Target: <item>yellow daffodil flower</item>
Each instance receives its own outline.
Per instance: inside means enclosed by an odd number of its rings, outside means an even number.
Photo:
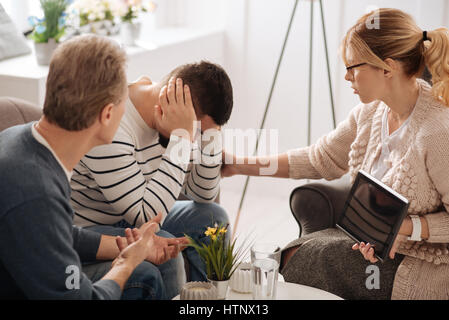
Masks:
[[[207,236],[211,236],[215,235],[215,234],[217,230],[217,228],[214,228],[208,227],[206,231],[205,230],[205,235]]]

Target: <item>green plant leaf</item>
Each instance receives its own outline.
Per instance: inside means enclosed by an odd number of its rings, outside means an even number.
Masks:
[[[42,9],[44,13],[44,18],[40,25],[45,27],[45,31],[41,34],[36,33],[34,30],[30,36],[30,39],[38,43],[46,43],[49,39],[54,38],[56,42],[61,38],[65,31],[64,27],[59,25],[59,20],[66,9],[67,8],[67,4],[66,0],[40,0],[40,4]]]
[[[192,238],[186,235],[185,235],[189,240],[189,246],[193,247],[198,253],[206,266],[206,272],[209,279],[214,280],[226,280],[230,278],[241,262],[241,260],[249,249],[245,244],[247,239],[244,242],[236,251],[236,239],[233,241],[226,240],[226,232],[222,233],[218,232],[224,227],[227,231],[228,226],[219,225],[221,226],[213,226],[217,228],[217,233],[214,235],[209,235],[209,241],[207,244],[203,242],[198,243]],[[216,235],[215,239],[211,238]]]

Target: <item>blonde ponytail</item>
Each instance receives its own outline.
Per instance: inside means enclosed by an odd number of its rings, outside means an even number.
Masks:
[[[387,8],[380,8],[364,15],[349,29],[342,42],[341,48],[343,61],[347,64],[346,51],[351,48],[358,59],[371,65],[386,70],[391,69],[383,60],[390,58],[401,62],[405,74],[410,77],[420,77],[426,65],[432,76],[433,86],[432,90],[434,97],[449,107],[449,29],[441,28],[431,31],[424,32],[417,25],[411,15],[397,9]],[[377,20],[378,26],[373,28],[370,22],[374,16]]]
[[[423,53],[425,64],[432,76],[432,92],[435,98],[439,100],[449,107],[449,30],[446,28],[437,28],[439,29],[427,32],[428,41],[423,42],[425,47]]]

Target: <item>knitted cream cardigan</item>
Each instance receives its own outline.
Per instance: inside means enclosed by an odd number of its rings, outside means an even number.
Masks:
[[[429,228],[429,238],[425,241],[416,242],[406,241],[401,243],[398,252],[406,256],[399,267],[395,277],[392,299],[417,299],[438,298],[449,299],[449,213],[449,109],[432,97],[430,86],[422,80],[417,80],[419,87],[419,96],[407,127],[407,143],[392,151],[387,162],[389,169],[381,181],[410,200],[409,214],[418,214],[426,218]],[[328,180],[336,179],[349,172],[352,183],[359,169],[370,173],[374,162],[381,152],[381,138],[382,116],[387,106],[382,102],[377,101],[367,104],[360,104],[353,109],[347,119],[338,125],[336,129],[327,135],[322,137],[312,146],[288,151],[290,177],[298,179],[317,179],[324,178]]]

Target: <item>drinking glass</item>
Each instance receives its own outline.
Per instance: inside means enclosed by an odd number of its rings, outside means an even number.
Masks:
[[[272,300],[276,298],[276,293],[278,276],[281,253],[280,249],[277,245],[266,243],[256,243],[251,249],[251,268],[252,290],[253,300]]]

